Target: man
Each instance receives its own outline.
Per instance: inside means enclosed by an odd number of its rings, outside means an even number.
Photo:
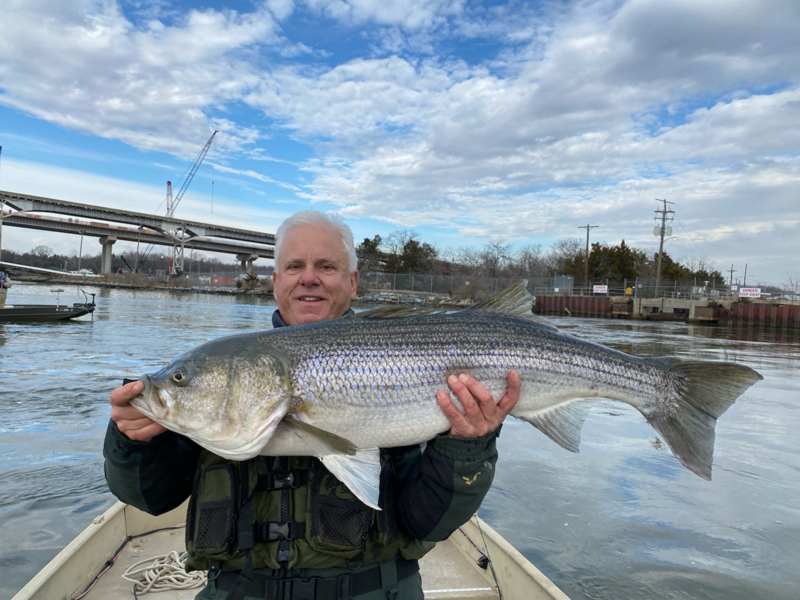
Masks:
[[[10,277],[6,271],[0,269],[0,308],[4,308],[7,295],[7,289],[11,287],[12,283]]]
[[[187,520],[188,568],[209,570],[209,584],[196,598],[206,600],[269,598],[284,600],[421,600],[423,596],[417,560],[471,517],[489,489],[497,457],[495,441],[499,427],[519,397],[520,379],[512,372],[507,395],[497,404],[484,386],[469,376],[452,377],[447,383],[465,408],[463,414],[442,389],[436,397],[452,428],[425,445],[381,450],[381,512],[365,506],[314,457],[259,457],[238,463],[220,458],[143,416],[128,404],[143,388],[138,381],[113,391],[111,395],[112,415],[105,441],[106,475],[111,491],[121,499],[155,515],[176,507],[191,494]],[[348,313],[358,284],[357,260],[351,231],[338,218],[307,210],[288,218],[277,231],[273,280],[278,309],[273,315],[274,327],[295,326],[336,318]]]

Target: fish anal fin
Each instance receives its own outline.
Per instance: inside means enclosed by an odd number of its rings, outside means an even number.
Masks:
[[[534,413],[520,414],[515,416],[530,423],[559,445],[572,452],[579,452],[581,431],[586,415],[592,405],[588,402],[580,399],[563,403]]]
[[[321,456],[320,459],[327,469],[338,479],[347,486],[349,490],[365,504],[377,510],[381,510],[379,506],[381,465],[379,450],[375,449],[358,450],[354,456],[340,454]]]
[[[350,441],[338,435],[319,428],[313,425],[292,416],[288,416],[283,419],[282,423],[287,426],[298,430],[315,438],[324,447],[328,448],[333,455],[335,453],[349,455],[355,455],[357,451],[356,446]]]

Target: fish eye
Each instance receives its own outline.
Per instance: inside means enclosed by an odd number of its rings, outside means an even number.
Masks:
[[[174,372],[171,377],[174,383],[179,384],[183,384],[185,383],[187,379],[186,374],[179,370],[175,372]]]

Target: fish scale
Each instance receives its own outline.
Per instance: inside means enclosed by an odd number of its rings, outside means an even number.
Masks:
[[[615,398],[626,390],[641,396],[653,397],[659,379],[657,370],[633,357],[599,346],[594,349],[603,353],[603,361],[586,355],[587,342],[557,334],[530,321],[475,311],[472,315],[436,315],[407,320],[343,320],[329,326],[323,325],[281,330],[282,337],[292,341],[282,348],[293,359],[292,382],[296,396],[308,410],[327,423],[330,431],[345,436],[361,448],[376,445],[402,445],[418,441],[420,434],[428,439],[447,428],[448,423],[435,401],[436,390],[447,389],[447,375],[467,372],[483,382],[498,400],[505,392],[508,373],[513,368],[520,374],[523,384],[522,403],[528,411],[533,403],[547,407],[563,388],[589,396],[602,392]],[[352,431],[353,420],[367,419],[358,409],[370,410],[379,407],[399,409],[380,413],[381,419],[397,422],[402,430],[374,432],[364,429]]]

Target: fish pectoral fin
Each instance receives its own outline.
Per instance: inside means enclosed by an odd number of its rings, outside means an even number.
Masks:
[[[589,402],[579,399],[563,403],[544,410],[533,413],[521,414],[515,414],[514,416],[530,423],[545,434],[562,447],[573,452],[579,452],[581,430],[586,416],[591,406]]]
[[[364,450],[358,450],[354,456],[350,456],[341,454],[329,455],[319,457],[325,466],[332,474],[349,488],[351,492],[365,504],[377,510],[381,510],[379,506],[381,464],[379,450],[374,448]]]
[[[333,453],[349,455],[355,455],[357,452],[357,448],[351,441],[336,434],[326,431],[308,423],[291,416],[288,416],[283,419],[282,423],[303,433],[314,437],[316,442],[322,443],[323,447],[328,449]]]

